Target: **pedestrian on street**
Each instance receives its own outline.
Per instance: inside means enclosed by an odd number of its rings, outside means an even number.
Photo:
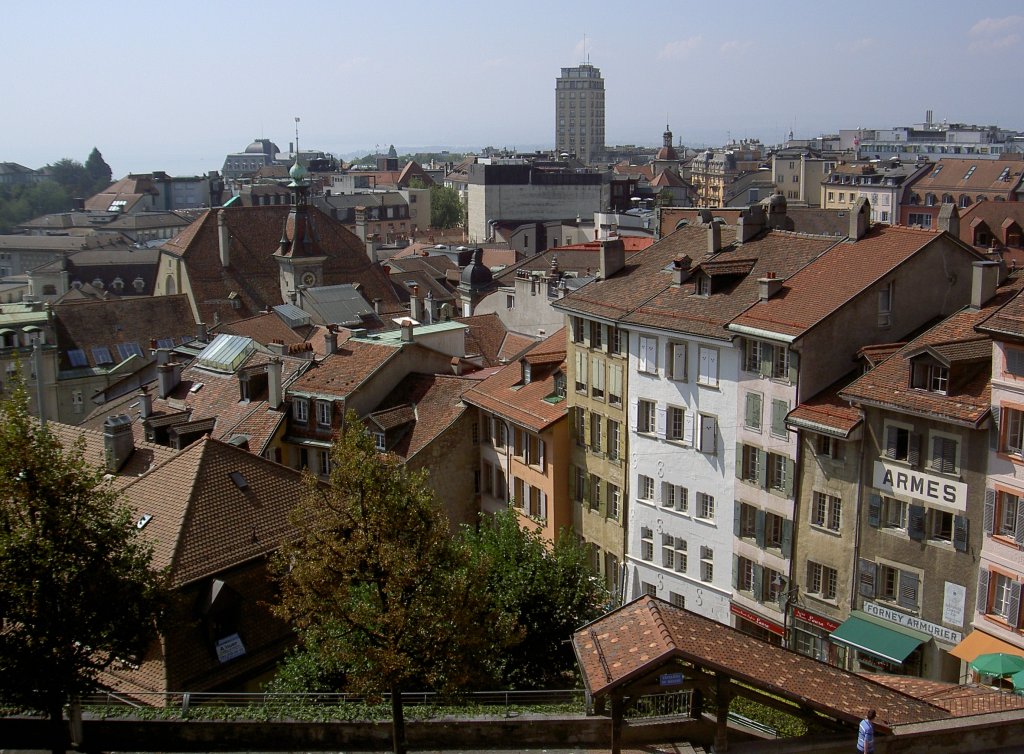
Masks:
[[[865,717],[860,723],[858,731],[857,750],[860,754],[871,754],[875,751],[874,740],[874,728],[873,721],[876,716],[876,709],[869,709]]]

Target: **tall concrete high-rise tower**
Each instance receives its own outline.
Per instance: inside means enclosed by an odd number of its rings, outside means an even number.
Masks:
[[[556,152],[576,155],[583,163],[592,164],[603,159],[605,148],[605,117],[604,82],[599,69],[587,62],[576,67],[562,68],[560,77],[556,80],[555,103],[555,116]]]

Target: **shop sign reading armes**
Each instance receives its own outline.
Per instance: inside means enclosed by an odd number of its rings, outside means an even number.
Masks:
[[[900,499],[911,499],[939,504],[949,508],[966,511],[967,503],[967,484],[944,477],[920,472],[903,466],[876,461],[874,465],[873,486],[882,492]]]

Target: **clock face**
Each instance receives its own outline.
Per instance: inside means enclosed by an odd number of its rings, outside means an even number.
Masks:
[[[314,285],[316,282],[316,277],[315,273],[311,272],[305,272],[302,276],[301,281],[303,285],[310,286]]]

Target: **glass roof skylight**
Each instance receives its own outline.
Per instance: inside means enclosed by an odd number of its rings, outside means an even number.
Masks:
[[[216,371],[231,373],[235,371],[241,364],[255,349],[255,344],[252,339],[244,336],[225,334],[218,334],[203,350],[197,359],[200,367]]]

